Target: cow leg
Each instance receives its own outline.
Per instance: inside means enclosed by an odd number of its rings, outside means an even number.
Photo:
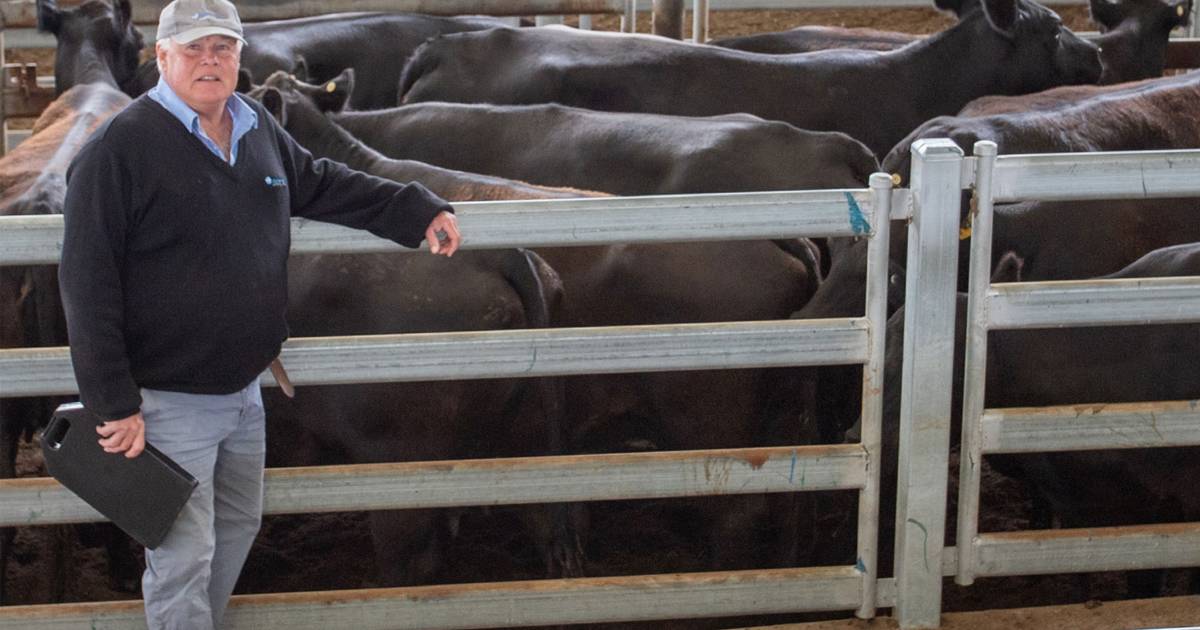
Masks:
[[[52,557],[53,570],[50,587],[51,593],[51,601],[56,603],[65,601],[68,585],[68,578],[71,574],[69,567],[74,555],[75,545],[77,538],[73,527],[65,525],[56,525],[51,528],[53,534]]]
[[[402,586],[432,583],[444,561],[447,532],[445,526],[444,510],[422,509],[420,510],[386,511],[372,512],[370,516],[371,531],[381,583],[386,586]]]
[[[119,530],[115,525],[103,524],[104,546],[107,552],[109,560],[108,575],[111,586],[116,590],[124,592],[137,592],[144,569],[135,549],[128,536]]]
[[[12,416],[12,404],[6,401],[0,401],[0,479],[8,479],[15,478],[15,466],[18,432],[12,424],[16,421]],[[11,528],[2,528],[0,532],[0,605],[5,604],[7,599],[6,587],[7,579],[7,566],[15,531]]]
[[[579,533],[585,531],[586,512],[582,504],[574,503],[561,503],[523,508],[521,513],[526,527],[532,537],[546,568],[546,577],[557,578],[583,577],[586,573],[584,553]]]

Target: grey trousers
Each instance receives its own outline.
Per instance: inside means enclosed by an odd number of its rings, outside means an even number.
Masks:
[[[147,567],[141,584],[149,630],[209,630],[220,628],[226,606],[261,523],[263,472],[265,452],[265,420],[260,388],[257,381],[238,393],[226,395],[201,395],[142,389],[146,440],[186,469],[200,482],[159,548],[145,551]]]

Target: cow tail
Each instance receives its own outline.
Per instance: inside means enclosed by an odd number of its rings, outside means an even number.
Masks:
[[[505,253],[503,267],[506,279],[516,292],[522,301],[527,328],[546,328],[551,325],[562,298],[562,286],[557,274],[548,264],[535,253],[527,249],[517,248]],[[542,405],[547,421],[549,448],[556,454],[565,452],[566,447],[561,424],[565,399],[562,394],[561,377],[537,378],[542,397]]]
[[[562,284],[556,272],[538,254],[526,249],[516,249],[504,259],[505,276],[522,300],[528,328],[546,328],[554,324],[562,299]],[[580,504],[557,503],[549,507],[548,520],[549,536],[544,553],[548,574],[560,577],[578,577],[584,575],[584,559],[580,537],[580,532],[585,518]],[[546,431],[547,445],[550,455],[566,454],[568,448],[564,430],[565,391],[563,377],[535,377],[535,387],[541,399]]]
[[[808,238],[793,238],[791,239],[773,239],[775,245],[801,262],[808,270],[808,276],[806,288],[810,297],[816,292],[827,271],[827,267],[822,264],[828,256],[823,254],[819,244]]]

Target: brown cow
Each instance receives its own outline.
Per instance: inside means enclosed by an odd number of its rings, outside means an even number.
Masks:
[[[938,117],[923,124],[895,146],[883,161],[883,169],[907,179],[910,166],[910,146],[919,138],[948,137],[970,154],[977,140],[995,141],[1001,154],[1081,151],[1175,149],[1200,147],[1200,132],[1194,122],[1200,114],[1200,72],[1112,86],[1085,86],[1065,87],[1027,96],[983,99],[967,105],[964,115]]]
[[[386,110],[332,114],[335,122],[367,144],[389,156],[423,160],[433,164],[557,186],[572,186],[623,195],[636,195],[864,187],[870,174],[878,170],[877,159],[863,144],[840,132],[810,132],[779,121],[767,121],[748,114],[696,117],[588,110],[554,104],[499,106],[453,103],[419,103]]]

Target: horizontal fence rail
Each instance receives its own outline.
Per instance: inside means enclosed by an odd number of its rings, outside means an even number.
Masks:
[[[870,222],[871,194],[868,190],[836,190],[590,198],[526,201],[463,202],[454,203],[466,249],[593,245],[617,242],[624,243],[750,239],[798,236],[819,237],[860,236],[872,233]],[[0,217],[0,266],[19,264],[57,264],[61,251],[63,224],[61,215]],[[292,254],[410,251],[389,240],[338,225],[293,218],[292,229]],[[908,191],[893,191],[893,218],[906,218]]]
[[[865,361],[868,340],[865,324],[859,319],[828,319],[584,328],[534,329],[500,331],[299,338],[285,342],[281,356],[294,385],[364,383],[562,375],[572,374],[845,364]],[[67,347],[0,350],[0,396],[44,396],[77,394]],[[263,384],[274,385],[268,374],[263,375]]]
[[[1048,327],[1188,323],[1200,321],[1200,278],[1171,277],[1167,278],[1152,278],[993,284],[985,296],[989,327],[996,329],[1023,329]]]
[[[982,576],[1022,575],[1132,570],[1150,568],[1172,568],[1200,566],[1200,522],[1119,527],[980,534],[972,546],[978,554],[976,574]]]
[[[332,627],[352,627],[356,630],[412,630],[538,626],[562,623],[588,623],[778,613],[800,610],[838,610],[854,607],[860,597],[861,577],[853,567],[818,567],[768,570],[491,583],[419,587],[233,596],[224,624],[231,630],[257,630],[267,628],[287,628],[291,630],[326,630]],[[39,630],[145,628],[140,601],[0,608],[0,628]]]
[[[1001,408],[985,409],[980,422],[980,446],[983,453],[1014,453],[1143,448],[1200,445],[1200,400],[1166,402],[1077,405],[1031,408]]]
[[[860,445],[820,445],[800,447],[780,447],[624,454],[562,456],[267,469],[263,512],[269,515],[302,513],[521,504],[620,499],[643,499],[826,490],[849,490],[863,487],[868,461]],[[0,479],[0,527],[104,521],[108,520],[51,478]]]
[[[1027,200],[1055,201],[1068,200],[1164,198],[1196,196],[1200,181],[1200,150],[1185,150],[1009,155],[996,160],[992,183],[992,202],[1005,203]]]

